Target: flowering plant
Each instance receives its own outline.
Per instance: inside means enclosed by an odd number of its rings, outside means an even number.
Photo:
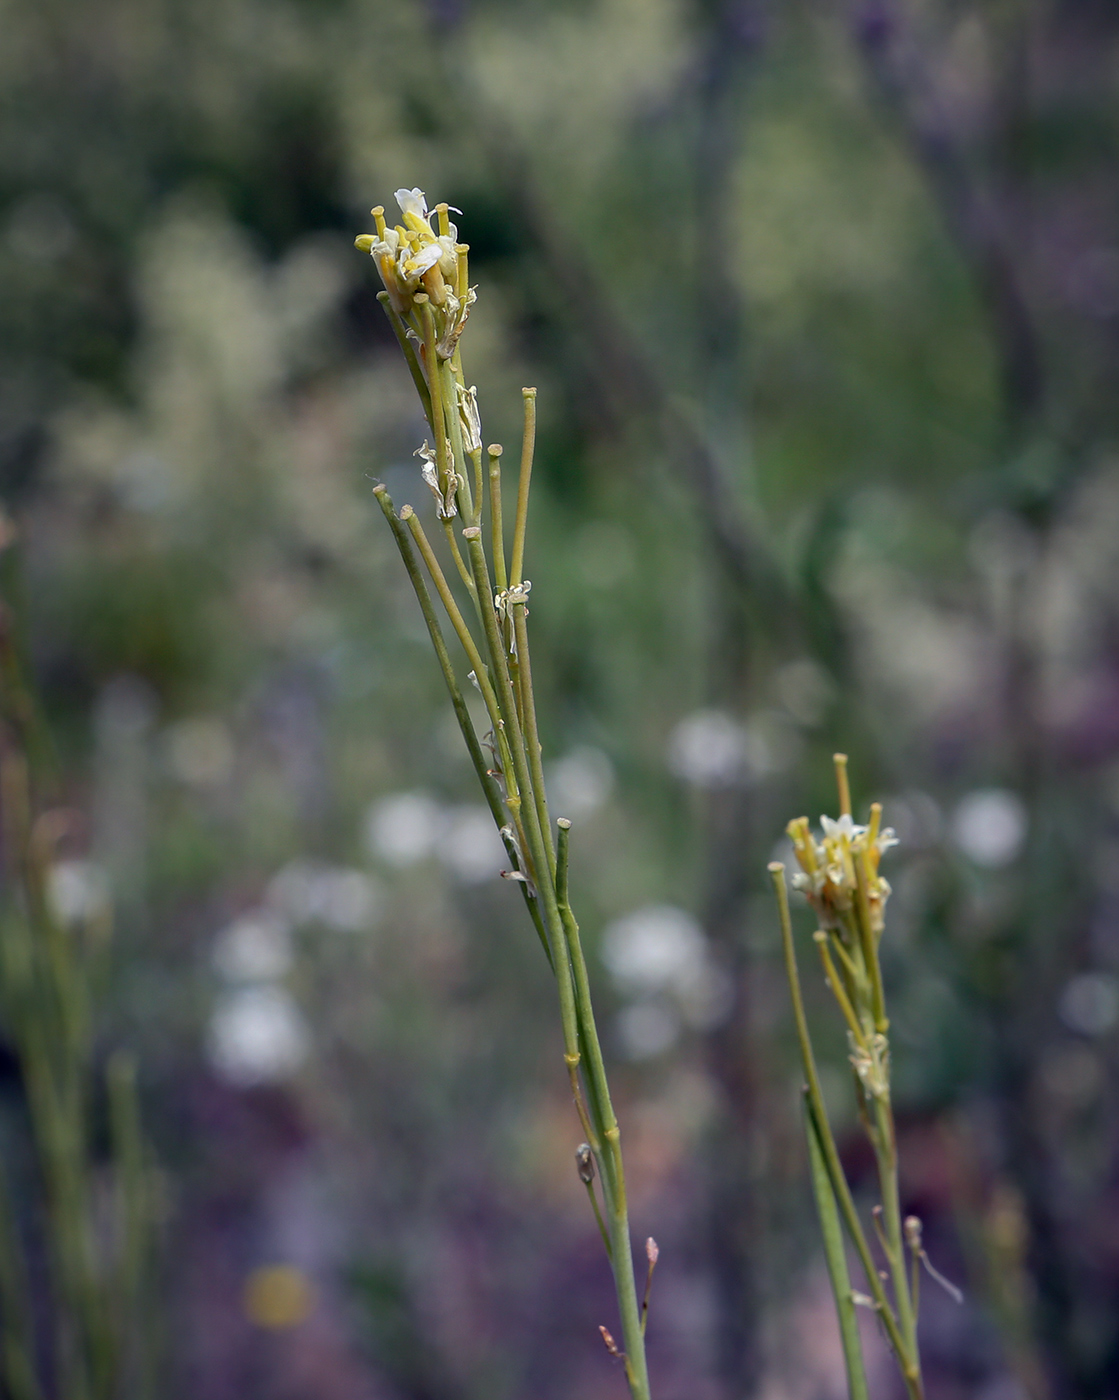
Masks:
[[[920,1265],[955,1296],[959,1293],[933,1269],[923,1248],[921,1222],[916,1216],[901,1217],[896,1136],[891,1104],[888,1028],[879,953],[890,886],[878,873],[882,854],[898,842],[892,830],[881,826],[882,806],[873,803],[866,826],[853,822],[845,754],[835,754],[840,809],[839,818],[822,817],[820,836],[813,833],[805,816],[792,820],[787,828],[800,869],[793,877],[794,887],[803,892],[817,917],[816,943],[825,979],[845,1020],[860,1119],[875,1153],[881,1200],[873,1209],[874,1232],[888,1263],[888,1274],[879,1272],[844,1174],[824,1104],[801,992],[783,864],[774,861],[769,867],[778,900],[785,960],[805,1078],[805,1116],[812,1180],[839,1319],[851,1400],[866,1400],[867,1390],[855,1305],[867,1306],[878,1314],[912,1400],[924,1397],[916,1330]],[[842,1235],[845,1227],[868,1280],[869,1295],[851,1289]]]
[[[588,1191],[614,1276],[621,1320],[622,1350],[605,1327],[600,1329],[608,1351],[623,1361],[633,1400],[650,1400],[644,1340],[651,1278],[658,1250],[651,1238],[645,1246],[648,1265],[644,1301],[638,1305],[620,1140],[592,1006],[586,963],[568,892],[569,820],[551,821],[543,774],[527,627],[530,584],[523,571],[535,433],[535,388],[523,389],[524,429],[511,549],[507,550],[501,486],[501,446],[489,446],[485,470],[476,390],[465,385],[459,343],[476,292],[468,284],[467,253],[444,203],[430,211],[421,189],[396,191],[403,221],[390,229],[380,206],[372,211],[378,233],[357,238],[356,246],[372,255],[385,288],[379,295],[408,363],[435,445],[418,448],[422,479],[435,497],[437,516],[465,596],[465,613],[411,504],[396,511],[383,483],[375,489],[420,605],[473,766],[510,860],[505,876],[518,885],[556,980],[564,1044],[564,1060],[585,1141],[576,1148],[576,1172]],[[429,588],[429,581],[463,651],[470,681],[482,695],[491,728],[478,738]],[[463,522],[464,556],[454,524],[456,518]],[[594,1184],[601,1182],[602,1208]]]

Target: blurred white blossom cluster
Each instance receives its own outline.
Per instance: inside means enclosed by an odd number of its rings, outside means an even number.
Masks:
[[[208,1026],[207,1051],[212,1067],[224,1079],[240,1088],[289,1078],[304,1064],[312,1048],[309,1027],[285,981],[294,963],[293,932],[309,924],[342,933],[359,933],[371,928],[380,913],[381,895],[375,879],[362,870],[298,860],[285,865],[270,882],[263,903],[239,916],[216,937],[211,960],[222,985]]]
[[[603,932],[602,959],[626,1004],[618,1016],[617,1033],[623,1052],[633,1060],[652,1058],[674,1047],[685,1029],[708,1030],[719,1024],[730,1010],[732,991],[728,977],[712,959],[705,935],[696,918],[684,909],[666,903],[640,907],[610,923]]]

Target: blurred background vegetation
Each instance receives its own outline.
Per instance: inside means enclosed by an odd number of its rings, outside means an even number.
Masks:
[[[648,1338],[658,1400],[840,1397],[842,1367],[805,1178],[795,1055],[764,869],[790,816],[832,809],[830,752],[850,751],[858,804],[880,795],[899,834],[887,939],[904,1187],[936,1265],[966,1289],[965,1307],[926,1286],[922,1329],[930,1397],[1043,1400],[1119,1393],[1119,1148],[1115,1074],[1119,1012],[1119,183],[1119,15],[1101,0],[272,0],[3,0],[0,51],[0,491],[16,540],[6,584],[51,734],[42,801],[67,812],[49,882],[56,917],[80,932],[112,902],[114,929],[90,1054],[102,1067],[121,1046],[137,1055],[142,1114],[159,1168],[160,1266],[149,1286],[160,1395],[273,1400],[607,1400],[625,1389],[596,1329],[613,1323],[609,1274],[573,1163],[578,1126],[565,1091],[545,965],[510,886],[371,485],[422,506],[419,411],[354,236],[401,185],[457,205],[480,295],[463,348],[489,440],[516,445],[521,384],[538,384],[541,422],[529,564],[552,805],[573,817],[574,891],[592,947],[631,1166],[633,1227],[662,1245]],[[22,1063],[11,1034],[0,1087],[5,1151],[24,1151]],[[833,1033],[828,1081],[839,1120],[853,1112],[842,1043]],[[34,1267],[41,1229],[32,1186],[21,1229]],[[849,1174],[871,1170],[849,1132]]]

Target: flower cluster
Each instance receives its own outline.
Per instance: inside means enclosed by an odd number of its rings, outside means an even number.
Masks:
[[[891,890],[888,882],[877,873],[882,853],[898,841],[892,829],[880,827],[881,807],[877,803],[872,806],[870,825],[856,825],[848,812],[837,819],[821,817],[822,833],[818,840],[805,817],[792,820],[787,827],[801,871],[793,879],[794,887],[801,889],[815,909],[822,929],[850,930],[855,920],[864,921],[868,930],[877,938],[883,930],[885,905]]]
[[[468,284],[467,245],[458,243],[458,230],[449,218],[450,206],[441,202],[429,212],[424,191],[416,188],[396,190],[395,197],[402,213],[402,223],[388,227],[381,205],[371,211],[377,227],[376,235],[360,235],[354,245],[370,253],[376,263],[391,306],[416,341],[423,346],[424,332],[418,309],[425,299],[431,303],[435,324],[435,338],[440,359],[451,359],[477,293]]]

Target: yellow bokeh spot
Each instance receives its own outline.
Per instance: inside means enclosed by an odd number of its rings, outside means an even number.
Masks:
[[[270,1265],[255,1268],[246,1279],[243,1297],[244,1311],[249,1320],[260,1327],[275,1330],[291,1328],[303,1322],[311,1312],[314,1302],[314,1289],[310,1280],[302,1270],[292,1265]]]

